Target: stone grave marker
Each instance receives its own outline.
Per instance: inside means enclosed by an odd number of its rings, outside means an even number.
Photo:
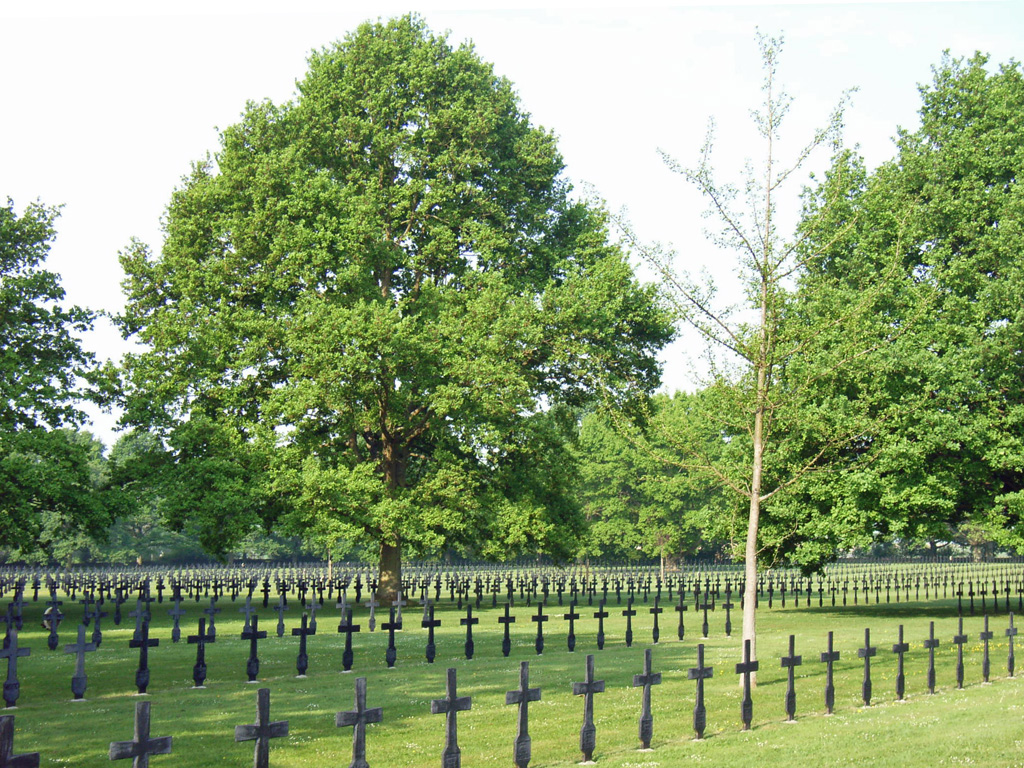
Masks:
[[[258,674],[260,663],[258,656],[258,640],[267,638],[267,632],[258,630],[258,615],[253,614],[252,618],[250,628],[241,632],[241,639],[250,641],[250,653],[246,665],[246,671],[249,683],[255,682]]]
[[[990,641],[994,635],[989,629],[989,617],[986,613],[984,617],[984,628],[979,637],[983,644],[983,658],[982,665],[983,679],[984,683],[988,683],[990,675]]]
[[[17,671],[17,658],[31,655],[31,649],[27,647],[20,647],[18,641],[18,626],[12,626],[7,637],[7,642],[0,652],[0,659],[7,658],[7,676],[3,686],[3,696],[6,708],[16,707],[16,703],[20,695],[20,684]]]
[[[389,621],[383,624],[381,628],[388,632],[388,645],[386,651],[386,660],[388,668],[393,668],[397,658],[397,650],[395,644],[395,631],[399,629],[400,625],[395,619],[395,605],[389,606]]]
[[[840,657],[840,652],[834,649],[834,635],[831,630],[828,634],[827,645],[827,651],[820,653],[820,661],[826,664],[826,675],[824,695],[826,711],[826,715],[833,715],[835,698],[834,675],[834,662],[838,661]]]
[[[297,677],[305,678],[308,667],[307,637],[315,634],[315,629],[309,626],[308,621],[308,614],[304,612],[301,621],[301,626],[297,628],[292,628],[291,632],[292,636],[299,636],[299,650],[296,663]],[[315,605],[315,600],[310,602]]]
[[[743,692],[741,702],[741,721],[743,725],[742,730],[749,730],[751,725],[753,712],[751,674],[759,670],[759,661],[751,659],[751,641],[747,638],[744,642],[744,653],[742,662],[736,664],[736,673],[743,676],[742,680]]]
[[[653,616],[652,639],[652,644],[657,645],[660,639],[659,616],[664,609],[659,606],[660,596],[656,594],[653,607],[649,608],[649,613]]]
[[[516,617],[509,614],[511,602],[506,602],[504,606],[504,615],[499,617],[498,621],[503,627],[502,653],[504,657],[508,657],[511,649],[510,632],[509,625],[516,622]]]
[[[802,665],[802,656],[795,654],[795,636],[791,634],[789,637],[789,655],[781,658],[781,667],[787,669],[787,687],[785,697],[785,710],[787,714],[787,722],[795,722],[796,706],[795,677],[795,667]]]
[[[85,638],[86,628],[83,624],[79,624],[77,643],[65,645],[65,653],[76,653],[76,665],[71,684],[74,700],[83,700],[87,684],[87,677],[85,671],[85,653],[97,650],[95,644],[86,642]]]
[[[622,611],[622,615],[627,619],[626,625],[625,642],[627,648],[631,647],[633,639],[632,618],[637,613],[635,609],[633,609],[633,599],[631,595],[627,599],[627,608]]]
[[[1009,677],[1014,677],[1015,668],[1014,645],[1014,639],[1018,632],[1017,628],[1014,625],[1014,617],[1012,612],[1009,613],[1009,625],[1005,632],[1005,634],[1008,639],[1008,647],[1007,668]]]
[[[929,694],[934,694],[935,690],[936,677],[935,666],[935,649],[939,646],[939,642],[934,635],[934,621],[930,621],[930,627],[929,638],[924,641],[923,646],[929,653],[929,657],[927,671],[927,685]]]
[[[204,683],[207,676],[207,667],[205,659],[205,644],[215,642],[215,636],[207,634],[205,625],[206,619],[202,617],[199,621],[198,631],[197,635],[188,636],[186,639],[188,644],[197,644],[196,661],[193,667],[193,674],[194,688],[205,688]]]
[[[544,647],[543,624],[548,621],[549,616],[543,613],[544,604],[542,600],[537,606],[537,613],[531,617],[531,620],[537,624],[537,633],[535,643],[535,648],[537,655],[542,655]]]
[[[678,640],[683,641],[685,632],[684,621],[684,613],[688,610],[688,606],[685,602],[685,590],[681,585],[679,593],[679,601],[675,608],[675,609],[679,614],[677,633]]]
[[[426,612],[420,626],[428,630],[428,635],[425,650],[426,662],[432,664],[436,657],[435,632],[435,628],[441,626],[441,620],[434,618],[434,606],[432,602],[428,600],[425,607]]]
[[[696,691],[695,706],[693,712],[693,728],[696,740],[702,740],[706,724],[706,709],[704,699],[704,680],[713,677],[713,668],[704,666],[704,644],[698,644],[697,651],[697,666],[687,671],[688,679],[696,681]]]
[[[180,618],[187,612],[181,608],[182,599],[180,593],[176,592],[173,598],[174,607],[167,611],[168,615],[172,618],[172,633],[171,635],[172,643],[178,643],[180,639]]]
[[[652,672],[652,649],[645,649],[643,673],[633,676],[633,687],[643,687],[641,713],[638,723],[638,733],[642,750],[649,750],[653,734],[653,714],[651,708],[651,686],[661,684],[661,673]]]
[[[431,700],[431,714],[446,714],[446,727],[445,746],[442,756],[442,768],[461,768],[461,752],[458,745],[457,736],[457,713],[461,711],[468,711],[471,707],[471,697],[458,697],[457,691],[456,668],[448,668],[447,673],[446,695],[444,699]]]
[[[573,695],[584,696],[584,716],[579,739],[580,749],[584,762],[588,763],[593,761],[593,756],[596,746],[596,726],[594,720],[594,707],[593,696],[597,693],[603,693],[605,689],[605,683],[594,679],[594,656],[589,654],[586,658],[586,673],[584,682],[573,682],[572,687]]]
[[[605,642],[604,623],[604,619],[608,617],[609,613],[605,609],[605,600],[601,599],[599,602],[599,610],[593,614],[594,618],[598,619],[597,646],[599,650],[603,650]]]
[[[271,722],[270,717],[270,688],[260,688],[257,695],[257,715],[254,725],[235,725],[234,736],[235,742],[255,741],[253,768],[269,768],[269,759],[270,739],[283,737],[288,735],[288,721],[281,721]]]
[[[366,758],[366,748],[365,733],[366,725],[381,722],[382,718],[382,707],[366,709],[366,678],[356,678],[355,683],[355,710],[338,712],[336,716],[336,727],[354,727],[353,740],[352,759],[349,768],[369,768]]]
[[[14,736],[14,715],[2,715],[0,719],[0,768],[37,768],[40,764],[40,753],[30,753],[14,754],[13,748]]]
[[[345,633],[345,647],[342,658],[343,664],[343,671],[347,673],[351,671],[353,660],[352,634],[360,631],[360,625],[354,625],[352,619],[352,607],[348,606],[338,627],[338,633]]]
[[[963,631],[963,619],[962,615],[958,619],[958,633],[954,636],[952,641],[957,647],[957,657],[956,672],[957,688],[962,690],[964,679],[963,645],[968,641],[968,637]]]
[[[148,768],[150,756],[170,754],[172,746],[172,737],[150,738],[150,701],[138,701],[135,708],[134,727],[134,737],[132,741],[112,742],[109,749],[109,760],[115,760],[132,758],[132,768]]]
[[[210,600],[209,606],[203,609],[203,612],[209,619],[207,626],[208,633],[216,637],[215,615],[221,612],[220,608],[216,607],[217,598],[214,595]]]
[[[129,643],[129,648],[139,648],[140,652],[139,659],[139,665],[137,669],[135,679],[138,692],[139,695],[145,694],[150,680],[150,672],[148,664],[148,651],[150,647],[155,647],[159,645],[159,638],[149,638],[149,621],[143,621],[141,629],[141,634],[138,640],[133,638]]]
[[[279,638],[284,636],[285,632],[284,613],[285,611],[290,610],[290,606],[287,605],[284,592],[281,592],[279,596],[279,601],[274,607],[274,611],[277,613],[278,617],[276,628],[277,635]]]
[[[472,629],[475,624],[479,623],[479,618],[472,617],[472,605],[468,603],[466,607],[467,613],[466,617],[460,619],[460,624],[466,627],[466,638],[464,648],[466,658],[469,660],[473,659],[474,647]]]
[[[513,760],[517,768],[526,768],[531,758],[531,741],[528,728],[528,704],[532,701],[538,701],[542,698],[540,688],[529,688],[529,662],[523,661],[520,666],[520,683],[518,689],[506,692],[506,705],[518,704],[517,719],[517,734],[513,744]]]
[[[870,629],[866,629],[864,647],[858,649],[858,657],[864,659],[864,667],[862,687],[862,700],[865,707],[870,706],[872,691],[872,686],[870,670],[870,659],[877,654],[877,648],[870,645]]]
[[[569,623],[567,638],[567,648],[570,653],[574,652],[576,644],[576,637],[574,628],[575,622],[580,619],[581,615],[576,612],[576,602],[574,598],[570,603],[570,609],[568,613],[563,614],[563,620],[568,621]]]
[[[904,628],[902,624],[898,628],[898,642],[892,646],[892,652],[897,655],[897,673],[895,683],[897,700],[903,700],[905,691],[904,654],[909,651],[910,645],[904,642]]]

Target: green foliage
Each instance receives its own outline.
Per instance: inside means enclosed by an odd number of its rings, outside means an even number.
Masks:
[[[620,419],[613,420],[599,413],[588,413],[582,419],[578,444],[580,471],[579,493],[588,522],[587,537],[579,555],[588,556],[609,555],[616,558],[663,557],[669,560],[714,550],[707,540],[721,537],[724,526],[722,494],[709,488],[706,482],[679,465],[684,463],[679,448],[663,439],[666,434],[678,435],[690,426],[687,422],[693,399],[703,396],[678,393],[672,397],[660,395],[653,398],[647,437],[636,426]]]
[[[873,333],[879,341],[874,365],[826,382],[833,397],[868,402],[875,421],[846,449],[847,468],[803,499],[818,512],[807,537],[843,545],[891,537],[913,540],[950,540],[962,525],[1024,552],[1021,495],[1024,489],[1024,321],[1019,298],[1024,288],[1022,265],[1022,200],[1024,80],[1016,63],[991,71],[984,55],[967,60],[944,57],[930,85],[922,87],[921,126],[899,134],[897,157],[868,175],[857,158],[842,155],[809,202],[807,221],[819,227],[854,222],[848,234],[823,248],[805,282],[819,297],[804,308],[819,317],[831,313],[831,306],[871,298]],[[884,253],[897,252],[899,279],[878,290],[879,275],[889,270]],[[844,208],[823,215],[818,201],[831,192],[845,196]]]
[[[627,408],[658,383],[655,354],[672,334],[651,293],[638,285],[622,252],[608,242],[604,213],[572,199],[552,135],[531,125],[508,84],[466,44],[455,49],[413,16],[361,27],[343,42],[313,54],[294,103],[249,104],[240,122],[224,131],[215,162],[199,163],[172,197],[160,256],[135,243],[122,254],[128,300],[121,326],[148,349],[126,357],[127,422],[153,428],[170,446],[175,490],[166,497],[168,520],[193,526],[206,547],[225,552],[254,525],[281,522],[321,552],[345,542],[428,552],[454,547],[491,556],[538,549],[559,554],[580,516],[569,494],[563,434],[543,410],[559,403],[582,404],[601,390]]]
[[[42,268],[55,234],[53,225],[59,211],[36,203],[30,204],[19,217],[10,198],[5,206],[0,206],[0,430],[7,433],[18,430],[80,423],[84,416],[76,406],[83,396],[79,379],[91,372],[94,357],[83,350],[76,335],[91,329],[92,313],[79,307],[64,308],[60,304],[65,295],[57,275]]]
[[[80,549],[88,547],[93,536],[101,536],[111,519],[102,490],[106,480],[101,443],[89,434],[68,429],[29,429],[0,436],[0,540],[0,544],[9,548],[9,558],[68,563]]]

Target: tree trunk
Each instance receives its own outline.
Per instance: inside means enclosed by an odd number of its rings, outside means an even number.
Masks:
[[[333,577],[333,559],[332,548],[328,545],[327,552],[327,578],[328,582],[332,581]]]
[[[376,598],[382,605],[388,605],[396,599],[398,590],[401,584],[401,545],[400,541],[395,544],[390,544],[383,541],[380,546],[379,571],[378,583]]]

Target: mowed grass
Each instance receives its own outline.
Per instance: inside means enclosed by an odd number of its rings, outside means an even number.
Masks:
[[[180,643],[170,643],[169,601],[152,604],[152,634],[161,644],[150,650],[152,736],[173,736],[173,754],[154,758],[154,765],[216,766],[252,764],[253,743],[234,743],[234,726],[255,722],[256,688],[271,688],[271,719],[289,721],[289,735],[271,743],[271,765],[303,767],[349,765],[353,730],[335,728],[335,712],[352,709],[355,677],[367,677],[369,707],[383,707],[384,721],[367,729],[367,761],[378,768],[438,766],[444,742],[444,716],[430,714],[430,700],[444,697],[446,667],[458,669],[458,695],[472,696],[472,710],[459,714],[459,741],[465,766],[511,765],[517,707],[504,705],[505,692],[517,687],[520,661],[530,661],[530,685],[542,689],[542,699],[529,707],[534,766],[576,765],[584,702],[571,694],[571,682],[583,680],[586,654],[596,654],[596,677],[605,681],[606,693],[595,696],[598,764],[631,768],[701,764],[739,766],[855,766],[1024,765],[1024,686],[1007,675],[1006,614],[991,615],[992,684],[982,684],[982,614],[964,618],[965,689],[957,691],[955,677],[956,601],[826,607],[762,607],[759,613],[759,671],[752,731],[740,731],[740,686],[734,668],[742,654],[738,611],[733,612],[733,637],[725,637],[723,611],[711,613],[709,638],[700,637],[701,613],[689,608],[684,641],[676,640],[677,613],[669,605],[661,616],[661,643],[651,646],[651,603],[637,602],[633,646],[625,648],[624,604],[609,603],[605,650],[596,650],[596,606],[580,605],[576,653],[566,651],[566,606],[548,605],[544,655],[534,653],[536,606],[516,605],[510,658],[501,656],[500,608],[492,609],[486,600],[474,630],[475,657],[464,659],[464,612],[446,604],[438,608],[437,659],[431,666],[424,659],[426,635],[419,606],[404,609],[404,631],[395,634],[399,660],[394,670],[385,668],[386,631],[368,631],[365,608],[355,614],[362,631],[354,637],[355,662],[352,674],[341,673],[344,638],[336,632],[340,613],[331,607],[318,612],[318,634],[308,639],[309,676],[296,678],[297,637],[290,636],[302,613],[294,599],[286,616],[286,637],[277,638],[275,611],[260,607],[260,627],[269,637],[259,643],[260,671],[257,685],[245,682],[249,642],[241,640],[241,603],[221,598],[216,643],[207,646],[208,677],[205,690],[191,688],[196,646],[185,644],[208,602],[186,601]],[[85,702],[70,701],[74,656],[63,654],[63,646],[73,641],[81,607],[64,600],[69,618],[61,625],[60,650],[50,653],[40,622],[43,603],[29,604],[19,642],[33,651],[18,661],[21,694],[15,714],[15,752],[40,751],[43,764],[105,765],[110,742],[132,738],[138,650],[127,647],[134,627],[127,603],[120,627],[105,618],[102,648],[87,655],[88,688]],[[631,678],[642,671],[644,649],[650,647],[664,682],[653,690],[654,750],[638,752],[637,724],[642,698]],[[692,722],[695,688],[686,671],[696,664],[697,643],[705,644],[705,663],[715,670],[706,684],[707,728],[704,741],[693,741]],[[786,672],[779,664],[792,633],[804,664],[797,669],[797,723],[785,723]],[[818,659],[830,630],[841,657],[835,666],[836,714],[823,715],[824,666]],[[907,701],[895,702],[896,657],[891,651],[900,623],[911,649],[905,659]],[[873,700],[868,708],[861,703],[862,661],[856,656],[867,628],[871,629]],[[937,693],[926,693],[928,621],[936,621]]]

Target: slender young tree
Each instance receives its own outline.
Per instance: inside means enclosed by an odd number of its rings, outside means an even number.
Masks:
[[[694,328],[707,345],[711,367],[702,392],[689,416],[659,438],[673,446],[671,452],[649,447],[654,454],[688,472],[701,472],[708,481],[731,492],[738,502],[732,525],[735,553],[745,564],[743,635],[756,659],[756,600],[758,560],[768,548],[774,551],[799,529],[800,519],[778,501],[788,491],[807,482],[809,476],[841,457],[841,449],[862,427],[856,419],[858,406],[836,397],[821,399],[819,383],[865,357],[883,341],[854,332],[872,306],[866,298],[836,309],[831,317],[819,316],[812,327],[794,320],[793,309],[799,278],[813,257],[807,246],[824,247],[849,233],[849,221],[828,229],[805,223],[788,239],[779,232],[779,204],[787,185],[819,148],[838,150],[846,97],[823,127],[785,163],[779,157],[780,132],[791,102],[776,80],[782,39],[758,36],[764,73],[762,105],[752,113],[763,152],[758,163],[748,164],[741,186],[719,181],[712,166],[713,122],[695,168],[688,168],[662,152],[666,165],[699,190],[709,203],[709,214],[719,227],[709,235],[717,246],[736,253],[745,306],[723,306],[716,298],[716,289],[706,277],[699,281],[677,269],[676,253],[663,247],[644,245],[625,221],[622,225],[630,242],[660,274],[662,287],[681,324]],[[765,505],[772,499],[780,513],[767,537],[763,524]],[[822,202],[826,206],[843,204],[838,194]]]

